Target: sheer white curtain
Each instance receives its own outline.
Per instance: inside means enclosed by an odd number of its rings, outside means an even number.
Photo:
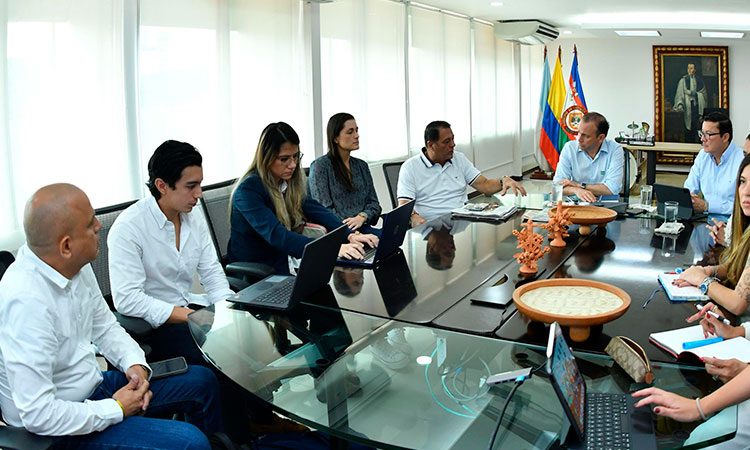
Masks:
[[[301,16],[301,2],[297,0],[255,0],[251,2],[222,0],[151,0],[141,3],[139,36],[140,112],[141,150],[145,161],[157,146],[166,139],[185,140],[196,146],[204,156],[204,182],[211,183],[239,176],[251,162],[262,129],[270,122],[287,121],[300,135],[302,150],[308,163],[314,153],[308,75]]]
[[[412,152],[418,152],[424,145],[424,129],[427,124],[435,120],[445,120],[451,123],[458,150],[464,152],[471,159],[470,95],[471,33],[470,21],[466,18],[456,17],[439,12],[416,7],[409,7],[411,32],[409,64],[410,145]]]
[[[3,90],[0,96],[0,151],[0,171],[5,178],[1,196],[3,212],[0,216],[0,244],[13,248],[22,242],[21,220],[26,199],[40,186],[55,182],[71,182],[82,188],[89,196],[95,208],[133,198],[135,188],[131,180],[125,125],[122,28],[123,24],[123,6],[121,0],[71,0],[50,2],[46,0],[12,0],[0,4],[0,28],[2,51],[0,61],[0,86]]]
[[[538,145],[538,136],[536,125],[540,107],[539,102],[543,70],[543,58],[544,46],[529,46],[521,45],[520,49],[521,53],[520,81],[521,95],[521,155],[530,162]]]
[[[324,128],[331,116],[339,112],[348,112],[354,116],[360,129],[360,149],[354,156],[370,161],[385,160],[408,156],[408,150],[406,129],[405,86],[405,5],[388,0],[353,0],[321,5],[321,48],[322,114]]]

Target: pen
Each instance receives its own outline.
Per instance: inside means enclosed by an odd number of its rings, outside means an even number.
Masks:
[[[694,341],[684,342],[682,345],[683,349],[687,350],[712,344],[720,342],[724,340],[724,338],[719,336],[719,337],[698,340]]]
[[[721,316],[715,312],[709,309],[706,313],[711,315],[718,320],[726,324],[726,325],[730,325],[731,324],[729,320]],[[703,308],[701,305],[697,304],[696,303],[696,307],[699,311]]]

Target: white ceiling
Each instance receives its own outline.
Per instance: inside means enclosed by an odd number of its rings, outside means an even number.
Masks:
[[[750,0],[740,0],[579,0],[575,2],[559,0],[500,0],[504,6],[491,6],[492,0],[414,0],[421,3],[491,21],[517,19],[539,19],[564,31],[571,31],[570,35],[561,33],[561,37],[614,37],[613,29],[655,29],[660,31],[664,37],[698,37],[697,30],[712,31],[739,31],[750,32]],[[750,39],[747,34],[744,39]]]

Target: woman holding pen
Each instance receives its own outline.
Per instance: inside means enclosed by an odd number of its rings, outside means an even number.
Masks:
[[[746,265],[750,248],[750,232],[745,232],[750,220],[750,156],[745,156],[739,167],[732,218],[732,228],[731,245],[721,254],[721,264],[714,266],[693,266],[681,273],[678,279],[674,283],[678,286],[697,286],[716,303],[736,315],[743,314],[750,303],[750,268]]]

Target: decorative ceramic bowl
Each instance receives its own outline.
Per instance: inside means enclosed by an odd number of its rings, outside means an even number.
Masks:
[[[591,230],[591,225],[595,224],[598,225],[605,224],[612,221],[617,217],[617,213],[613,210],[606,208],[594,206],[586,206],[570,205],[563,208],[569,208],[573,213],[569,220],[574,224],[579,224],[579,234],[584,235],[588,235]],[[552,217],[556,212],[556,206],[549,210],[549,216]]]

